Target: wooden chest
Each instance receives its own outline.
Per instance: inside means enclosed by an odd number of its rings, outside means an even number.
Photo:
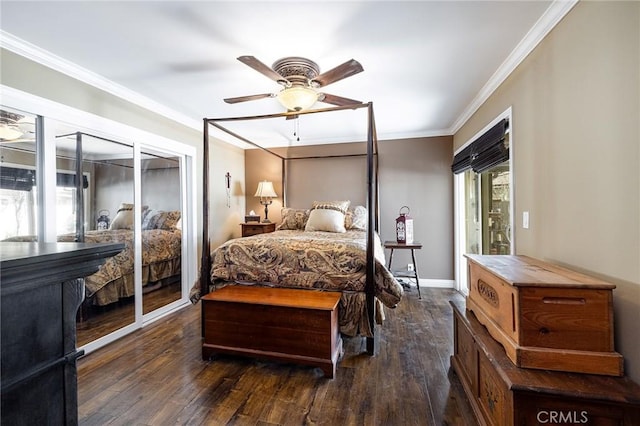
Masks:
[[[323,371],[326,377],[334,378],[338,360],[342,353],[342,341],[338,326],[338,304],[341,294],[337,292],[242,286],[226,286],[202,297],[203,330],[204,340],[202,348],[203,359],[207,359],[216,353],[226,353],[251,356],[320,367]]]
[[[467,309],[473,311],[480,322],[486,326],[491,336],[503,345],[509,359],[519,367],[619,376],[623,375],[623,357],[614,351],[613,311],[612,292],[615,285],[541,261],[524,256],[495,256],[465,255],[468,259],[470,293],[467,302]]]
[[[501,346],[492,338],[471,312],[452,303],[454,310],[454,354],[451,358],[451,363],[463,386],[479,424],[486,425],[507,426],[511,425],[522,426],[548,424],[587,424],[593,426],[609,425],[632,426],[640,424],[640,386],[627,378],[520,368],[514,365],[507,357]]]

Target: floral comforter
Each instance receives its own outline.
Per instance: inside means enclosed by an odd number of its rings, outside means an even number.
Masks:
[[[215,285],[232,282],[293,288],[316,289],[342,292],[340,312],[340,324],[342,332],[349,335],[361,334],[370,335],[371,331],[366,323],[366,306],[364,294],[366,282],[366,231],[352,230],[342,233],[282,230],[276,232],[231,240],[218,247],[212,254],[211,282]],[[392,308],[399,303],[403,295],[402,287],[385,266],[384,253],[379,239],[376,234],[375,255],[375,297],[386,306]]]
[[[91,304],[104,305],[115,302],[121,298],[133,296],[135,291],[134,286],[134,231],[125,229],[99,231],[86,231],[85,236],[85,243],[124,243],[125,247],[120,253],[106,260],[97,272],[85,278],[86,297],[91,299]],[[152,229],[142,231],[142,281],[143,285],[176,275],[180,272],[181,260],[181,231],[177,229],[171,230]],[[75,242],[75,234],[64,234],[57,237],[58,242]],[[11,241],[35,241],[34,236],[10,238]]]
[[[211,280],[240,281],[275,284],[279,286],[341,291],[364,292],[366,281],[366,232],[353,230],[344,233],[296,231],[286,230],[231,240],[219,247],[213,254],[211,276]],[[389,307],[395,307],[403,295],[403,289],[384,265],[384,255],[378,239],[376,246],[376,297]]]

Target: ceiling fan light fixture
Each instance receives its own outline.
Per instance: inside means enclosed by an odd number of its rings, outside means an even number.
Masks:
[[[293,86],[284,89],[278,93],[277,98],[284,107],[291,111],[300,111],[308,109],[316,103],[318,99],[318,92],[317,92],[311,88],[302,86]]]
[[[23,134],[19,127],[17,122],[25,117],[22,115],[3,110],[0,110],[0,139],[7,141],[14,140],[20,138]]]

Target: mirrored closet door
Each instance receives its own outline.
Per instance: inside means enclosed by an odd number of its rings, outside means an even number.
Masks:
[[[125,244],[123,251],[106,261],[99,271],[85,279],[85,298],[77,314],[77,346],[89,352],[141,327],[149,321],[187,304],[189,283],[195,280],[195,240],[188,213],[193,214],[193,160],[195,150],[188,146],[126,126],[110,123],[105,124],[91,116],[92,127],[27,112],[1,105],[2,117],[0,132],[0,154],[2,177],[0,214],[4,223],[0,241],[21,241],[106,243],[116,242]],[[13,134],[4,128],[17,130]]]
[[[182,159],[178,156],[145,147],[141,152],[141,161],[142,239],[142,282],[143,314],[148,314],[181,299],[183,291],[181,276],[182,226],[182,195],[181,174]]]
[[[77,314],[77,345],[82,346],[135,323],[135,254],[134,167],[134,150],[132,145],[86,131],[75,130],[74,126],[50,120],[46,123],[55,129],[56,155],[56,199],[57,241],[62,242],[74,242],[99,243],[116,242],[124,244],[125,248],[117,255],[108,259],[98,272],[85,278],[85,298]]]

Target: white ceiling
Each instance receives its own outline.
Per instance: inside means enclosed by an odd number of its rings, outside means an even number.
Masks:
[[[322,73],[354,57],[363,65],[364,72],[327,86],[325,92],[373,104],[379,139],[441,135],[453,133],[479,104],[504,73],[510,71],[526,53],[535,37],[549,30],[551,12],[559,3],[548,1],[299,1],[295,2],[147,1],[47,1],[43,2],[2,0],[0,22],[4,47],[16,51],[29,51],[34,57],[47,57],[61,69],[68,68],[68,62],[83,68],[77,72],[91,76],[109,90],[171,115],[177,120],[200,129],[203,117],[212,118],[277,113],[284,111],[276,99],[265,99],[232,105],[223,102],[223,98],[279,91],[280,85],[235,59],[242,55],[254,56],[269,66],[277,59],[287,56],[306,56],[318,63]],[[293,135],[295,120],[271,120],[266,124],[237,127],[243,136],[268,146],[362,140],[366,129],[366,115],[356,112],[336,113],[331,122],[303,117],[299,120],[300,142]],[[329,106],[318,102],[317,107]]]

